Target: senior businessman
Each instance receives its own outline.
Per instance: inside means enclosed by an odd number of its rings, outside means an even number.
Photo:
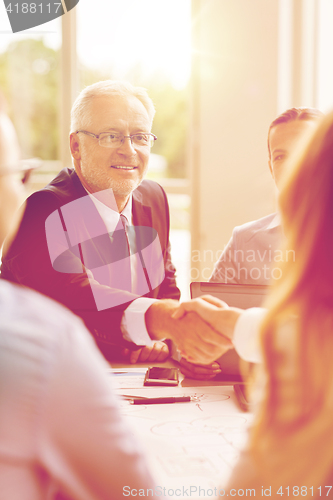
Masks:
[[[73,105],[71,119],[70,147],[73,160],[73,168],[64,168],[50,184],[28,198],[26,210],[18,233],[13,243],[5,248],[2,269],[2,277],[35,289],[62,303],[83,319],[106,357],[110,359],[119,347],[129,349],[131,362],[163,360],[168,354],[168,346],[162,340],[172,339],[188,359],[207,362],[231,347],[231,343],[192,312],[179,321],[173,318],[180,294],[175,282],[175,269],[171,261],[169,237],[169,210],[165,191],[156,183],[145,179],[151,146],[156,138],[151,132],[154,110],[153,104],[145,90],[124,82],[104,81],[91,85],[82,91]]]

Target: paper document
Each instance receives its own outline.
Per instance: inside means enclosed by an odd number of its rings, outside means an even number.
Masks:
[[[110,371],[113,375],[113,381],[116,388],[142,388],[143,386],[145,375],[148,368],[141,368],[135,367],[137,368],[110,369]]]

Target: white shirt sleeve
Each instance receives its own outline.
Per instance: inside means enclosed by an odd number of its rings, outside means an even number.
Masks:
[[[152,298],[142,297],[133,301],[123,314],[121,322],[121,329],[124,339],[139,345],[151,346],[153,342],[150,337],[147,330],[145,320],[145,313],[152,304],[158,300]]]
[[[237,320],[234,331],[233,343],[236,351],[242,359],[249,362],[258,363],[262,363],[262,355],[259,343],[259,332],[260,324],[266,313],[266,309],[260,308],[251,308],[244,311]]]

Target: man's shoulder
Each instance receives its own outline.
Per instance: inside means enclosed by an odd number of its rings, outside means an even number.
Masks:
[[[161,185],[159,184],[155,181],[147,179],[144,179],[138,187],[134,192],[135,193],[140,193],[141,195],[149,197],[154,196],[163,197],[165,196],[165,192]]]
[[[28,207],[36,207],[44,212],[50,209],[54,209],[64,205],[86,194],[74,170],[70,168],[64,168],[46,186],[30,195],[27,201]]]
[[[165,192],[161,185],[156,182],[151,180],[146,179],[133,191],[133,200],[143,205],[148,205],[152,207],[152,209],[156,208],[157,209],[168,206],[167,197]]]
[[[273,213],[266,216],[256,220],[248,222],[234,228],[233,235],[237,234],[238,237],[250,237],[260,232],[264,232],[272,228],[279,228],[280,226],[279,218],[277,213]]]

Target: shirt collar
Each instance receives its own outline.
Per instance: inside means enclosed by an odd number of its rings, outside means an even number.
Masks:
[[[84,188],[94,204],[106,227],[109,232],[113,232],[116,228],[120,220],[120,216],[119,212],[112,209],[103,203],[90,193]],[[128,225],[132,225],[132,193],[131,193],[128,201],[125,207],[121,213],[125,216],[128,221]]]
[[[281,226],[281,217],[279,212],[278,211],[275,215],[275,216],[271,221],[269,225],[268,224],[267,229],[272,229]]]

